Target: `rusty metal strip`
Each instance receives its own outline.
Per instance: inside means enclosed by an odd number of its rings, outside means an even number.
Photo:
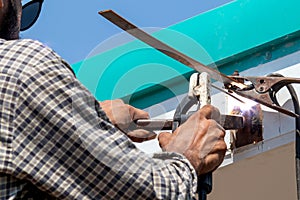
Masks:
[[[209,73],[210,77],[223,83],[238,87],[238,88],[243,89],[247,87],[246,85],[237,82],[231,78],[223,74],[218,71],[206,66],[198,61],[182,53],[160,41],[142,30],[119,15],[111,10],[105,10],[98,13],[114,24],[125,31],[154,48],[168,56],[195,70],[199,72],[204,72]]]
[[[131,128],[136,129],[145,129],[150,131],[167,130],[172,130],[173,124],[173,120],[171,119],[140,119],[135,122],[135,126]],[[244,120],[242,116],[238,115],[221,115],[220,124],[225,130],[227,130],[240,129],[244,127]]]

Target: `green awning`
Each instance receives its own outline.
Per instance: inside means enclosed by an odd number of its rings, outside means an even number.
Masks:
[[[216,67],[221,71],[225,73],[232,73],[235,69],[229,64],[243,57],[255,54],[263,49],[289,41],[300,36],[300,15],[299,11],[300,5],[300,0],[288,0],[284,1],[276,0],[269,1],[257,0],[237,0],[230,3],[191,18],[162,30],[156,31],[153,35],[171,46],[196,59],[205,64]],[[189,68],[153,49],[140,41],[132,41],[72,65],[78,78],[96,97],[99,100],[122,98],[138,107],[143,108],[180,94],[187,92],[187,78],[193,71]]]

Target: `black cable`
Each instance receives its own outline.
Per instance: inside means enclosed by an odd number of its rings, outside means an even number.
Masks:
[[[297,199],[300,200],[300,117],[296,117],[298,118],[295,118],[296,130],[295,129],[296,139],[295,145],[296,167],[296,175],[297,193]],[[293,86],[292,85],[288,85],[286,86],[291,96],[294,108],[295,113],[300,116],[300,110],[299,101],[295,90]],[[284,77],[283,75],[279,74],[271,74],[267,76],[278,77]],[[275,96],[277,91],[276,90],[273,94],[273,98],[277,101],[276,97]]]

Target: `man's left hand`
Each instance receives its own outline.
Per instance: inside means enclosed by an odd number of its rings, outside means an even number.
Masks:
[[[156,134],[152,132],[145,130],[142,129],[130,130],[130,124],[139,119],[148,119],[150,115],[146,112],[140,109],[138,109],[130,105],[126,104],[120,99],[115,99],[117,100],[107,100],[99,103],[101,107],[104,111],[112,123],[114,125],[117,127],[129,137],[132,141],[137,142],[141,142],[153,139],[156,137]]]

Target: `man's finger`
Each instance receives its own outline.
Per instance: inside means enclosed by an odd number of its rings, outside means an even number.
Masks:
[[[149,117],[149,116],[148,112],[145,111],[134,107],[129,105],[128,104],[129,108],[130,114],[132,118],[133,121],[139,119],[148,119]]]
[[[162,149],[164,149],[164,148],[169,142],[171,140],[172,134],[168,132],[163,132],[159,134],[158,138],[159,144]]]
[[[200,115],[208,119],[213,119],[217,121],[221,120],[220,119],[220,115],[221,117],[219,110],[215,107],[211,105],[207,105],[203,106],[198,112],[200,113]]]
[[[153,132],[144,130],[145,129],[136,129],[138,130],[131,131],[127,133],[127,135],[133,142],[137,142],[139,143],[150,140],[155,139],[157,135]]]

